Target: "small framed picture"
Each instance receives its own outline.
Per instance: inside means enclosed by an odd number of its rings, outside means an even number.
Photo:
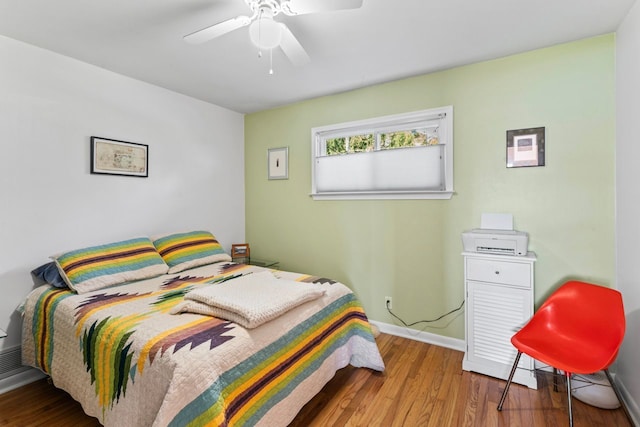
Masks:
[[[243,243],[241,244],[232,244],[231,255],[232,258],[249,258],[250,256],[250,251],[249,244],[247,243]]]
[[[506,144],[507,154],[507,168],[522,167],[545,166],[545,127],[534,128],[514,130],[507,131],[507,140]]]
[[[121,175],[139,177],[148,177],[148,145],[122,141],[103,138],[92,136],[90,141],[91,143],[90,152],[91,156],[90,163],[90,174]]]
[[[288,179],[288,147],[282,147],[280,148],[274,148],[268,149],[268,180]]]

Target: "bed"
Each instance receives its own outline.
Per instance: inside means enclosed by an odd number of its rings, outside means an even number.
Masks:
[[[254,425],[281,426],[289,424],[300,410],[334,375],[336,371],[348,365],[383,371],[384,365],[362,306],[352,292],[339,282],[309,275],[274,270],[226,261],[220,261],[177,272],[81,293],[46,285],[33,289],[25,302],[23,332],[23,363],[38,368],[51,377],[54,385],[66,391],[80,403],[87,414],[96,417],[104,426],[151,426]],[[290,309],[285,313],[254,328],[249,329],[221,318],[193,313],[171,314],[189,292],[209,286],[228,285],[238,278],[269,271],[277,278],[323,288],[323,295]]]

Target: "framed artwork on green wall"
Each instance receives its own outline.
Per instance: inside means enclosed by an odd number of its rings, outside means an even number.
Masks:
[[[507,137],[506,145],[507,155],[507,159],[506,166],[509,168],[520,167],[545,166],[545,127],[534,128],[513,130],[507,130]]]
[[[268,149],[268,180],[288,179],[288,147],[282,147],[280,148],[274,148]]]

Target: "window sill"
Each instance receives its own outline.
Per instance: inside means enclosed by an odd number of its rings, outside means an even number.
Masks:
[[[454,193],[453,191],[365,191],[363,192],[335,192],[311,193],[310,196],[315,200],[375,200],[377,199],[382,200],[389,199],[422,200],[427,199],[446,200],[450,199]]]

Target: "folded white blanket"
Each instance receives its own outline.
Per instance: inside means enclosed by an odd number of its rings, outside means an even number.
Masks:
[[[325,291],[321,284],[304,283],[276,278],[271,272],[266,271],[246,275],[238,278],[192,290],[185,295],[184,300],[171,310],[172,315],[187,312],[208,315],[232,321],[244,327],[251,329],[277,317],[299,305],[324,295]]]

